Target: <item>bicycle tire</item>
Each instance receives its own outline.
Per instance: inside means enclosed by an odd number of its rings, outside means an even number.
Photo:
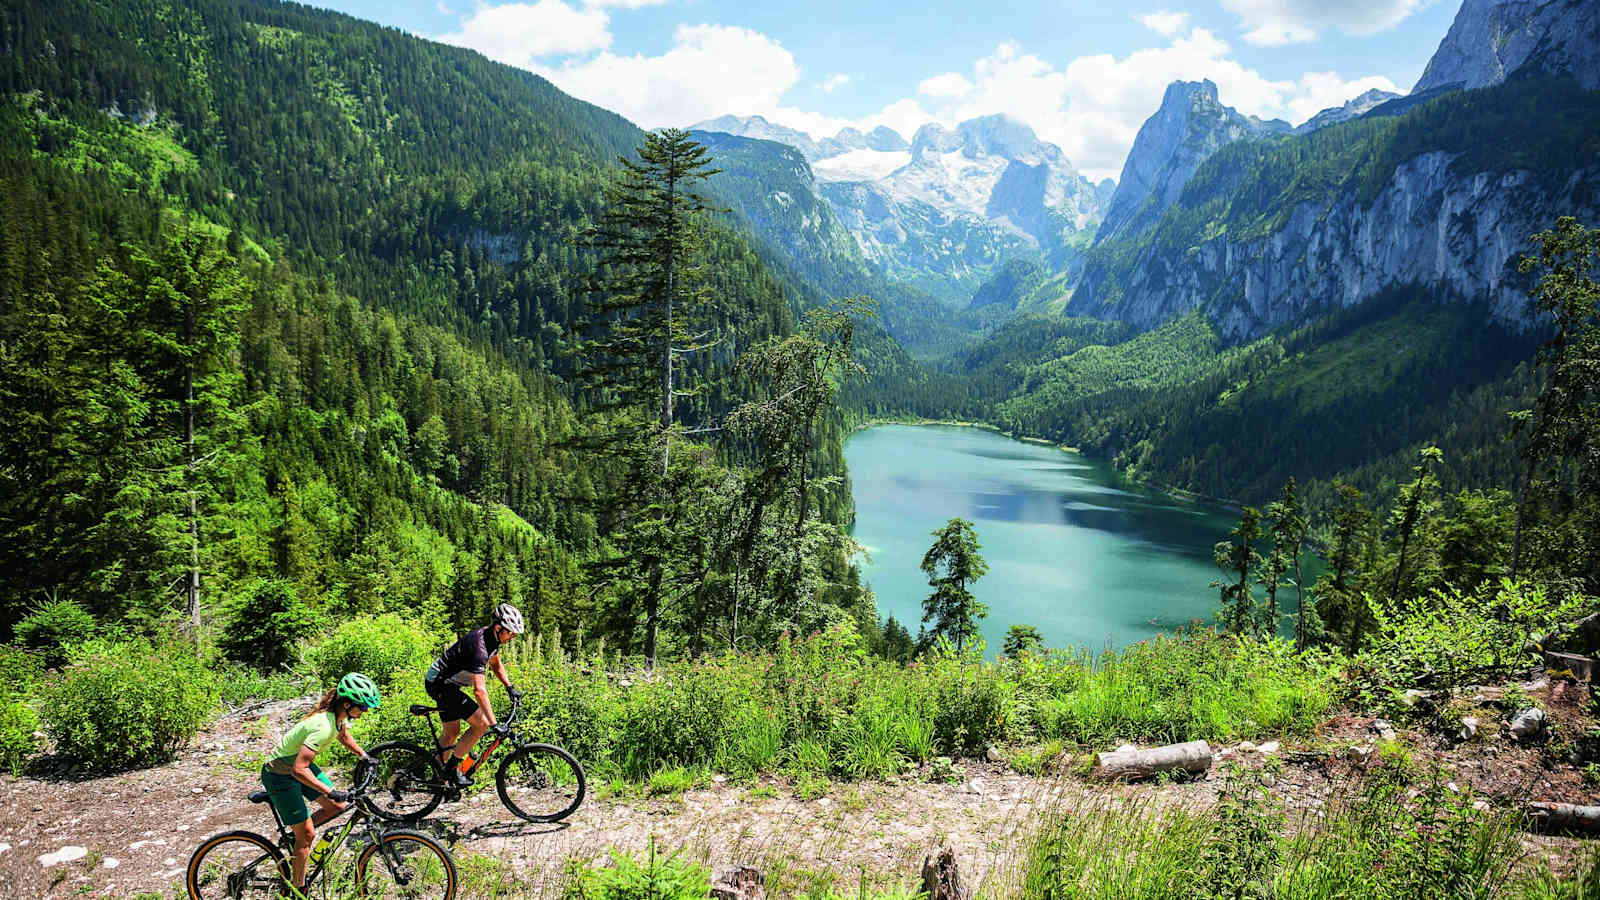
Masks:
[[[583,768],[573,756],[561,747],[545,744],[527,744],[503,760],[496,773],[497,792],[506,808],[526,821],[544,823],[561,821],[576,810],[585,798],[586,778]]]
[[[289,883],[289,861],[273,842],[260,834],[243,830],[234,830],[215,834],[205,839],[192,855],[185,872],[185,887],[190,900],[211,900],[215,898],[280,897]],[[232,850],[244,850],[239,858],[243,862],[221,862],[217,858]],[[268,861],[272,864],[265,873],[255,871]],[[217,869],[207,870],[208,858]]]
[[[415,824],[439,806],[447,792],[442,769],[436,759],[419,745],[405,741],[390,741],[369,748],[368,754],[378,760],[377,783],[360,801],[363,807],[383,821]],[[368,776],[368,764],[360,763],[353,774],[356,784],[364,784]]]
[[[414,900],[452,900],[456,890],[456,871],[452,856],[444,846],[427,834],[409,829],[385,832],[377,844],[367,845],[358,855],[356,865],[357,896],[366,900],[389,900],[400,896]],[[400,854],[405,860],[401,867],[410,871],[397,874],[393,869],[389,852]],[[429,886],[407,884],[405,879],[432,875]],[[442,892],[433,890],[431,885],[441,879]],[[371,866],[375,856],[381,860],[375,869]]]

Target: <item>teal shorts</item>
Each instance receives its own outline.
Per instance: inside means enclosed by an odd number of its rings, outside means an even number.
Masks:
[[[310,813],[306,801],[318,799],[322,794],[303,784],[290,775],[280,775],[263,766],[261,773],[261,780],[269,795],[269,801],[278,814],[285,826],[292,826],[309,819]],[[334,783],[314,764],[310,764],[310,772],[331,790]]]

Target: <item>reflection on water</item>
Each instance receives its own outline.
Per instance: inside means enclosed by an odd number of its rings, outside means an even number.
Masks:
[[[845,445],[857,511],[854,537],[875,548],[862,570],[877,595],[881,615],[895,615],[915,633],[929,585],[917,566],[935,530],[956,515],[974,520],[991,572],[974,587],[991,612],[982,629],[990,648],[996,648],[1010,623],[1038,625],[1051,645],[1118,646],[1214,613],[1212,547],[1233,525],[1225,511],[1179,500],[1127,483],[1101,463],[1045,446],[1018,442],[984,430],[948,427],[878,426],[853,435]]]

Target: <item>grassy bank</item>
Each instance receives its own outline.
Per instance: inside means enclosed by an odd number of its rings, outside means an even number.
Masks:
[[[936,756],[979,756],[990,745],[1021,742],[1097,748],[1123,741],[1229,740],[1307,732],[1333,705],[1335,667],[1329,658],[1300,655],[1278,642],[1242,642],[1203,631],[1179,637],[1161,637],[1108,653],[1056,652],[990,662],[943,652],[904,667],[867,655],[848,630],[841,629],[783,642],[773,652],[724,656],[669,664],[652,673],[605,664],[601,656],[555,652],[537,639],[507,655],[514,681],[526,692],[526,733],[568,747],[597,775],[635,781],[719,772],[741,777],[770,772],[871,779],[888,777]],[[407,704],[425,701],[420,674],[427,661],[420,658],[389,676],[384,709],[360,723],[362,740],[427,737],[426,726],[406,713]]]

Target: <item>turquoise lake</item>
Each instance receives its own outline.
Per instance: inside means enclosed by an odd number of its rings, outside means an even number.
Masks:
[[[974,594],[990,607],[981,628],[991,656],[997,651],[1009,624],[1037,625],[1050,647],[1081,646],[1096,650],[1123,645],[1215,613],[1218,593],[1207,585],[1219,575],[1212,561],[1213,547],[1233,527],[1238,515],[1220,508],[1182,500],[1127,481],[1105,464],[1046,445],[1020,442],[979,428],[884,425],[855,432],[844,445],[856,507],[853,537],[868,550],[862,573],[875,592],[880,616],[893,615],[916,635],[929,586],[918,564],[932,542],[931,533],[954,516],[973,520],[990,571],[974,585]]]

